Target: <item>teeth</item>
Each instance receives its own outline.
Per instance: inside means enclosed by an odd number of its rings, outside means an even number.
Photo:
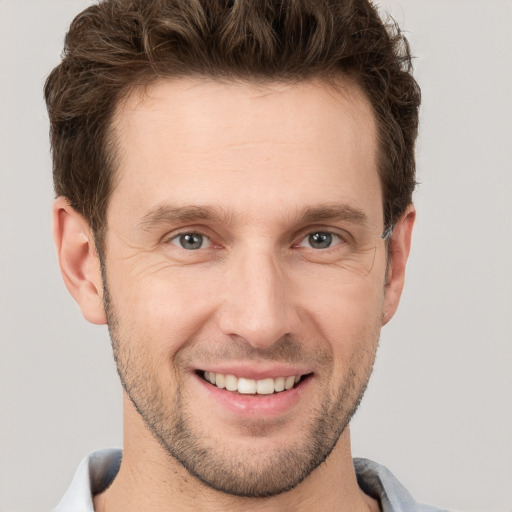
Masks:
[[[242,394],[255,394],[256,392],[256,381],[251,379],[238,378],[238,392]]]
[[[254,394],[267,395],[291,389],[302,379],[300,375],[284,377],[271,378],[267,378],[259,380],[240,378],[230,374],[226,375],[212,372],[204,372],[204,379],[221,389],[225,389],[229,391],[237,391],[241,394]]]
[[[256,386],[256,390],[258,394],[270,394],[274,393],[275,388],[274,379],[272,378],[269,378],[265,379],[259,380],[255,382]]]
[[[290,376],[285,379],[285,389],[288,390],[292,388],[294,386],[295,382],[295,378],[294,376]]]
[[[226,378],[223,374],[217,373],[216,376],[215,382],[216,386],[222,389],[225,388],[225,382]]]
[[[285,380],[287,380],[283,377],[279,377],[274,380],[274,388],[275,392],[279,392],[284,390],[285,388]]]
[[[225,380],[226,389],[229,391],[237,391],[238,389],[238,380],[235,376],[231,375],[226,375]]]

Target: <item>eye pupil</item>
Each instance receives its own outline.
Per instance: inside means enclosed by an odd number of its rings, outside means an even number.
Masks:
[[[190,233],[181,235],[180,234],[179,240],[181,247],[188,250],[192,250],[201,248],[203,241],[203,236],[199,234],[195,233]]]
[[[320,249],[329,248],[332,243],[332,234],[325,232],[317,232],[308,236],[310,245],[314,248]]]

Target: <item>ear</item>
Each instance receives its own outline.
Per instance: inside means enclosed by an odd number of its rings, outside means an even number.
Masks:
[[[70,206],[68,201],[64,197],[60,197],[55,200],[53,207],[53,235],[61,271],[66,287],[77,302],[85,319],[94,324],[106,324],[106,318],[103,303],[103,286],[100,262],[96,249],[92,232],[86,220]]]
[[[395,226],[390,240],[389,257],[389,262],[384,300],[382,325],[388,323],[394,315],[397,309],[403,289],[405,276],[405,270],[410,250],[411,244],[412,232],[416,214],[414,206],[410,205]]]

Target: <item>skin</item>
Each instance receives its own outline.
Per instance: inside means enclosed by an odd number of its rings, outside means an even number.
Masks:
[[[359,489],[353,470],[348,423],[365,389],[375,357],[380,329],[395,313],[402,289],[415,213],[411,205],[393,230],[389,266],[386,257],[381,188],[377,172],[376,129],[371,107],[359,89],[346,81],[339,91],[316,81],[296,85],[231,83],[184,79],[159,82],[142,93],[133,93],[119,107],[113,123],[120,155],[117,185],[109,201],[104,284],[89,225],[60,197],[54,205],[54,233],[64,280],[89,322],[109,324],[115,354],[124,387],[124,454],[120,472],[111,487],[95,498],[95,510],[117,511],[146,510],[328,510],[347,511],[378,510],[378,504]],[[199,375],[204,370],[253,377],[308,374],[298,389],[264,398],[218,391]],[[181,247],[179,234],[202,233],[203,245],[193,251]],[[334,233],[333,244],[325,249],[312,246],[309,233]]]

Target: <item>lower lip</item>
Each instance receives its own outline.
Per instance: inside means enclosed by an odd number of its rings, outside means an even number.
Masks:
[[[229,411],[244,415],[260,415],[272,416],[283,414],[297,405],[309,385],[311,380],[311,375],[301,381],[292,389],[267,395],[260,395],[242,394],[221,389],[211,384],[198,375],[195,375],[196,380],[208,394],[213,399]]]

